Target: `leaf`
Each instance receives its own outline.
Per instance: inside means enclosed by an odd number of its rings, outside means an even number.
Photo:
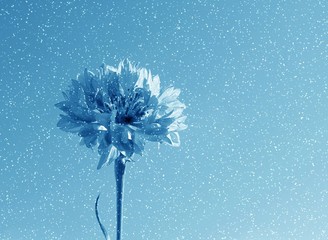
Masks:
[[[104,226],[101,222],[99,217],[98,208],[98,203],[100,195],[100,192],[96,199],[95,206],[95,212],[97,220],[99,225],[106,240],[110,240],[110,238],[107,232],[107,231]]]

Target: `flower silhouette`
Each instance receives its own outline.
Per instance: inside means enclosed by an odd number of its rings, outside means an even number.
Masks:
[[[98,151],[100,158],[97,169],[109,164],[118,158],[130,159],[135,154],[142,154],[146,141],[150,141],[162,143],[166,143],[173,146],[179,146],[180,143],[178,131],[182,130],[186,128],[183,112],[186,106],[177,99],[181,90],[170,87],[161,93],[160,88],[160,80],[158,76],[152,76],[151,72],[143,68],[138,68],[133,65],[127,60],[119,63],[118,67],[116,68],[103,64],[95,74],[85,69],[84,74],[78,75],[77,80],[73,80],[69,89],[63,93],[65,100],[54,105],[66,113],[60,115],[61,118],[57,125],[60,129],[67,132],[76,133],[81,137],[81,144],[89,148],[98,147]]]
[[[178,147],[180,143],[178,131],[182,130],[187,127],[184,123],[186,117],[182,115],[185,105],[178,100],[180,90],[170,87],[161,93],[160,88],[160,80],[158,76],[152,76],[151,72],[143,68],[137,68],[125,59],[116,68],[103,64],[96,74],[85,69],[84,73],[78,76],[76,80],[72,80],[72,84],[67,91],[63,93],[65,100],[54,105],[66,113],[62,115],[57,125],[61,129],[67,132],[76,133],[81,137],[81,144],[90,148],[97,147],[100,158],[97,168],[98,169],[115,161],[116,195],[116,212],[117,216],[116,239],[121,240],[122,230],[123,180],[126,163],[135,154],[142,154],[146,141],[150,141],[169,144]],[[99,194],[95,204],[95,212],[98,223],[106,240],[110,239],[106,229],[99,219],[98,206]]]

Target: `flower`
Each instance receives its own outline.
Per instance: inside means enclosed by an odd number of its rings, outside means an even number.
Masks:
[[[158,76],[152,76],[151,72],[143,68],[138,68],[131,64],[127,59],[119,63],[117,68],[103,64],[95,74],[85,69],[84,74],[78,75],[77,80],[73,80],[69,89],[63,93],[65,100],[54,105],[66,114],[61,114],[57,125],[61,130],[72,133],[77,133],[81,138],[81,144],[89,148],[98,147],[98,151],[100,158],[97,169],[109,164],[120,156],[130,159],[134,154],[138,154],[142,155],[146,141],[150,141],[162,143],[166,143],[173,146],[179,146],[180,143],[178,131],[186,129],[184,122],[186,118],[182,113],[186,106],[177,99],[181,90],[170,87],[161,93],[160,88],[160,80]]]

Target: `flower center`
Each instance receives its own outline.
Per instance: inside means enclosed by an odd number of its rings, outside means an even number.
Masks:
[[[123,116],[121,120],[123,124],[131,124],[133,121],[134,120],[132,116],[126,115],[124,116]]]

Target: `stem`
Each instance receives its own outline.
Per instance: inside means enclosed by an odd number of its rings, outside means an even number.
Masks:
[[[116,201],[117,221],[117,229],[116,227],[117,235],[117,240],[121,240],[122,226],[122,220],[123,214],[122,216],[123,198],[123,177],[125,170],[125,163],[124,156],[122,155],[116,159],[115,162],[115,167],[116,187]]]

